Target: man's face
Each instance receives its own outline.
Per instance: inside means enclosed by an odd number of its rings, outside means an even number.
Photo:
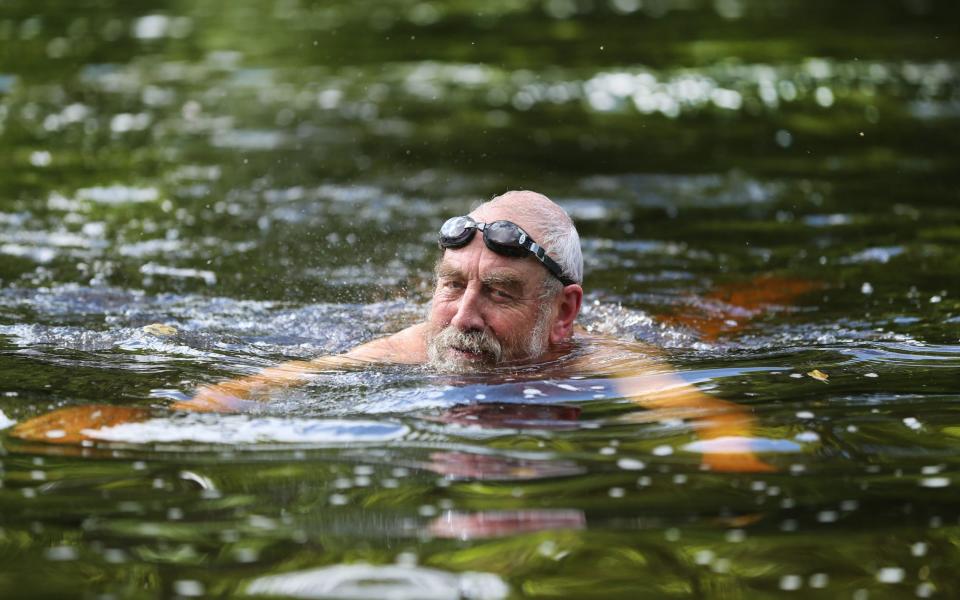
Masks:
[[[532,260],[502,256],[487,249],[478,231],[469,244],[461,248],[445,250],[437,269],[437,278],[430,317],[430,338],[428,342],[428,355],[431,365],[444,370],[469,371],[505,362],[534,358],[542,353],[547,344],[548,328],[552,315],[552,306],[545,306],[540,294],[545,273],[543,267]]]

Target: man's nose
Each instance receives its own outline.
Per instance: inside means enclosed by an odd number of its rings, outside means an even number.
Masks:
[[[457,307],[457,311],[451,320],[450,324],[461,331],[483,331],[485,327],[485,323],[482,310],[482,300],[478,291],[468,288],[460,298]]]

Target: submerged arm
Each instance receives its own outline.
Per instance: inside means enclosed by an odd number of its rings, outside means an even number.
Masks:
[[[323,356],[307,361],[290,361],[249,376],[239,378],[199,388],[192,399],[176,403],[170,407],[179,410],[210,412],[227,412],[242,411],[258,404],[258,397],[273,390],[307,384],[311,375],[324,371],[355,368],[372,363],[412,364],[423,361],[420,357],[425,351],[421,349],[424,324],[410,327],[393,335],[361,345],[344,354]]]
[[[236,412],[246,410],[258,405],[258,396],[264,399],[269,391],[307,383],[311,374],[324,371],[354,368],[371,363],[415,363],[425,351],[422,347],[423,326],[418,324],[391,336],[364,344],[342,355],[326,356],[307,361],[290,361],[255,374],[199,388],[192,399],[172,404],[172,409],[201,412]],[[28,420],[14,427],[10,435],[22,440],[48,443],[73,444],[89,440],[89,430],[98,430],[107,427],[144,421],[155,415],[155,411],[148,408],[101,405],[83,405],[62,408]]]
[[[747,472],[770,471],[774,468],[762,461],[750,450],[747,440],[753,433],[754,419],[746,408],[736,403],[719,399],[704,393],[669,370],[663,362],[646,354],[625,351],[600,341],[599,361],[607,364],[614,377],[617,389],[625,397],[654,412],[631,415],[632,420],[657,421],[671,418],[682,419],[689,422],[701,440],[724,440],[703,450],[703,463],[716,471],[738,471]]]

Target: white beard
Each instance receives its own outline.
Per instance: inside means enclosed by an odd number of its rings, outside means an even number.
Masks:
[[[535,324],[525,345],[525,356],[511,356],[506,354],[502,342],[487,331],[481,332],[462,332],[449,325],[438,332],[431,335],[427,342],[427,365],[441,372],[466,373],[496,366],[505,362],[521,359],[533,360],[542,356],[546,349],[546,332],[551,312],[544,307],[539,313]],[[480,355],[481,359],[456,358],[456,348]]]

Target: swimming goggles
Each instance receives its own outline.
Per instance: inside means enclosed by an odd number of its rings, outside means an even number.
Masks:
[[[477,230],[482,231],[485,244],[492,251],[505,256],[522,257],[529,253],[536,257],[550,272],[565,285],[577,283],[563,274],[562,268],[521,228],[513,222],[500,220],[489,223],[477,222],[468,215],[449,218],[440,229],[439,244],[441,248],[459,248],[469,243]]]

